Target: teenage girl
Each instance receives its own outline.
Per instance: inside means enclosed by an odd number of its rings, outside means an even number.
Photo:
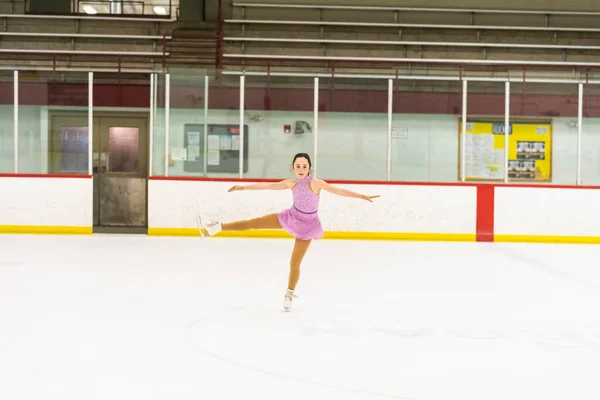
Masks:
[[[284,300],[284,308],[289,312],[294,296],[294,291],[300,275],[300,265],[312,240],[321,238],[325,235],[318,215],[318,206],[321,190],[342,196],[363,199],[371,202],[380,196],[367,196],[333,186],[320,179],[313,178],[310,173],[311,163],[309,155],[305,153],[295,154],[292,165],[296,178],[273,183],[260,183],[244,186],[234,185],[228,192],[246,190],[276,190],[291,189],[293,196],[293,206],[281,212],[253,219],[226,223],[205,220],[202,216],[198,216],[198,224],[205,229],[208,235],[212,236],[221,231],[239,231],[255,229],[283,229],[296,238],[291,258],[288,287]]]

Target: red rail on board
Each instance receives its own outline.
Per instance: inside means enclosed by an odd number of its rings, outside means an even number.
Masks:
[[[53,178],[58,179],[62,178],[66,179],[70,179],[74,178],[79,179],[88,179],[92,178],[92,175],[74,174],[22,174],[18,173],[16,174],[12,174],[0,173],[0,178]]]

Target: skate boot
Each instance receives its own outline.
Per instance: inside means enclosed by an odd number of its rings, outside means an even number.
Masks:
[[[213,236],[218,233],[222,230],[222,223],[218,221],[213,221],[207,220],[200,215],[197,215],[197,222],[198,228],[200,232],[201,237],[205,236],[203,229],[209,236]]]
[[[287,311],[291,311],[292,304],[293,300],[293,298],[297,298],[297,295],[294,294],[294,290],[292,290],[288,289],[286,293],[284,298],[284,302],[283,306],[286,312]]]

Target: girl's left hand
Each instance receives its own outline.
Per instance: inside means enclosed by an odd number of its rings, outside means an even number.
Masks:
[[[371,196],[363,195],[360,197],[364,200],[366,200],[370,202],[373,202],[372,199],[378,198],[381,196],[379,195]]]

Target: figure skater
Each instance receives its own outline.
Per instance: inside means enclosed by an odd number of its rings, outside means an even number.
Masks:
[[[276,214],[271,214],[252,219],[227,223],[205,220],[201,215],[197,217],[199,226],[203,228],[210,237],[222,231],[240,231],[258,229],[283,229],[295,238],[295,242],[290,261],[290,270],[287,291],[284,298],[284,309],[289,312],[294,297],[298,297],[294,293],[300,274],[300,266],[312,240],[322,238],[324,233],[318,214],[318,206],[321,190],[342,196],[366,200],[370,202],[379,196],[368,196],[333,186],[322,180],[314,178],[310,173],[311,163],[309,155],[305,153],[298,153],[293,159],[292,165],[296,178],[273,183],[260,183],[244,186],[234,185],[228,192],[246,190],[278,190],[291,189],[293,196],[293,206]]]

